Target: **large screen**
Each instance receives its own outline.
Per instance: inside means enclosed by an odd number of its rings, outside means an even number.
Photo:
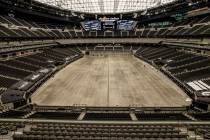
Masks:
[[[136,22],[131,20],[120,20],[118,21],[117,22],[117,26],[118,30],[133,30],[135,28],[136,24]]]
[[[97,20],[86,21],[82,23],[83,26],[86,31],[95,30],[132,30],[134,29],[136,25],[136,21],[128,20],[121,20],[114,18],[108,18],[104,19],[105,18]]]
[[[88,31],[91,30],[101,30],[101,22],[98,20],[94,20],[90,21],[85,21],[83,27],[84,25],[84,29]]]

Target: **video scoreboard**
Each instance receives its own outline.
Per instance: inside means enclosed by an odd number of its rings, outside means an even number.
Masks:
[[[82,24],[85,30],[133,30],[135,28],[136,22],[132,20],[121,20],[118,18],[100,18],[97,20],[86,21],[83,23]]]

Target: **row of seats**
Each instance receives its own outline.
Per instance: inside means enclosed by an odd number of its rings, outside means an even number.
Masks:
[[[209,36],[210,32],[210,26],[205,24],[200,24],[202,25],[193,25],[192,27],[186,26],[171,27],[157,28],[147,28],[139,29],[138,32],[139,36],[142,37],[179,37],[190,37],[205,36]]]
[[[70,38],[91,37],[91,38],[98,37],[170,37],[191,36],[209,36],[210,34],[210,27],[207,23],[210,21],[208,20],[202,19],[202,22],[199,21],[195,22],[190,22],[192,26],[190,26],[184,22],[181,22],[185,25],[179,24],[173,24],[172,27],[158,28],[150,28],[152,27],[141,28],[134,31],[85,31],[81,28],[80,27],[76,28],[70,28],[60,25],[56,25],[50,26],[46,24],[39,24],[34,22],[7,16],[0,16],[0,37],[5,38],[43,38],[48,39],[63,38],[61,39]],[[191,21],[195,21],[192,18]]]
[[[38,23],[31,21],[27,20],[14,17],[13,16],[1,15],[0,18],[0,23],[3,24],[13,25],[21,27],[37,28],[53,29],[57,28],[60,29],[64,29],[65,27],[61,25],[56,24],[56,25],[51,24],[47,23],[49,24]],[[72,29],[74,28],[70,26],[69,26],[65,28]]]
[[[132,123],[134,124],[120,123],[116,124],[112,123],[90,123],[92,122],[86,123],[76,123],[54,122],[38,122],[34,121],[32,122],[24,121],[26,122],[12,121],[0,121],[0,134],[3,139],[6,134],[8,137],[12,136],[14,140],[47,140],[51,139],[58,140],[80,139],[87,140],[87,139],[94,140],[104,140],[108,139],[112,140],[133,139],[156,140],[188,140],[193,131],[196,136],[200,136],[200,139],[209,139],[210,129],[209,124],[200,124],[202,123],[193,124],[189,123],[185,124],[152,124],[148,123],[142,124],[138,124]],[[12,134],[8,135],[9,132],[13,132]]]
[[[188,36],[192,37],[197,36],[208,36],[209,34],[210,27],[208,24],[208,23],[210,20],[209,15],[205,15],[207,16],[188,18],[190,19],[186,19],[183,21],[179,21],[174,23],[174,24],[163,27],[159,26],[149,27],[143,27],[139,28],[141,33],[141,37],[177,37]]]
[[[210,85],[210,79],[205,79],[207,80],[202,80],[209,85]]]
[[[201,16],[191,17],[186,19],[180,20],[174,23],[169,23],[165,25],[164,26],[167,27],[171,26],[172,27],[182,26],[189,25],[200,24],[204,23],[208,23],[210,20],[210,19],[209,15],[203,15]],[[152,27],[155,28],[159,28],[163,27],[163,26],[162,24],[151,24],[147,25],[148,24],[144,25],[140,25],[139,28],[147,27],[146,28]]]
[[[103,37],[136,37],[141,35],[141,31],[100,31],[85,31],[81,29],[82,30],[68,30],[52,29],[54,30],[46,29],[42,29],[44,28],[38,29],[34,29],[20,28],[18,27],[14,29],[14,28],[9,27],[1,25],[0,26],[0,37],[3,38],[25,38],[50,39],[62,39],[87,37],[87,38],[92,37],[90,38]]]
[[[134,31],[85,31],[81,30],[75,31],[76,30],[70,31],[68,30],[62,31],[58,29],[56,31],[52,30],[38,29],[31,30],[27,29],[27,31],[21,31],[24,29],[17,28],[19,29],[15,29],[3,26],[0,26],[0,33],[1,31],[0,37],[3,38],[35,38],[56,39],[62,39],[75,38],[79,38],[83,37],[83,38],[112,37],[168,37],[197,36],[209,36],[210,34],[210,26],[208,25],[200,25],[199,29],[196,25],[194,28],[184,27],[186,28],[180,27],[175,28],[173,29],[174,30],[165,28],[157,29],[141,29]],[[197,30],[193,29],[196,28]]]
[[[23,70],[13,67],[7,66],[9,65],[4,65],[0,64],[1,69],[0,70],[0,74],[3,75],[15,78],[21,79],[28,76],[29,75],[33,73]]]
[[[4,64],[10,66],[15,66],[16,68],[23,69],[25,70],[34,72],[38,70],[40,68],[35,65],[30,65],[21,61],[18,61],[13,59],[13,60],[4,61],[0,61],[0,64]]]
[[[196,124],[198,125],[194,124],[196,125],[189,125],[188,128],[189,131],[194,131],[194,133],[201,136],[205,139],[210,139],[210,125],[202,125]]]
[[[181,133],[181,131],[171,125],[138,125],[132,124],[134,125],[124,124],[125,125],[119,124],[73,124],[51,123],[40,123],[34,125],[29,129],[31,130],[25,130],[24,129],[23,134],[16,134],[13,136],[14,140],[27,139],[105,139],[137,139],[141,138],[148,139],[183,139],[181,140],[187,139],[188,135],[186,134]]]
[[[0,135],[6,135],[10,132],[8,131],[13,131],[13,132],[17,130],[19,128],[24,128],[25,126],[23,123],[19,122],[0,122]]]
[[[177,26],[190,25],[196,24],[205,23],[210,21],[210,19],[209,15],[204,15],[206,16],[198,17],[192,17],[188,19],[187,19],[183,22],[181,21],[173,24],[173,26]]]
[[[19,81],[17,80],[13,79],[1,76],[0,77],[0,87],[3,88],[9,88],[9,87]],[[2,91],[3,91],[3,90],[2,89]]]

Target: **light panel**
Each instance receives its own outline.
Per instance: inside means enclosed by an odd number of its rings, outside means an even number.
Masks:
[[[37,1],[51,5],[65,9],[71,10],[74,11],[90,13],[113,13],[111,14],[117,13],[121,13],[134,11],[139,10],[147,10],[145,9],[168,3],[173,1],[175,0],[37,0]]]

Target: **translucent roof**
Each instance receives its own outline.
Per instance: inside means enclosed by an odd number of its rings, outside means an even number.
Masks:
[[[118,13],[122,13],[134,11],[139,10],[145,10],[145,9],[157,6],[168,3],[173,1],[175,0],[37,0],[37,1],[51,5],[62,8],[74,11],[89,13],[100,13],[104,14],[111,13],[111,14]]]

